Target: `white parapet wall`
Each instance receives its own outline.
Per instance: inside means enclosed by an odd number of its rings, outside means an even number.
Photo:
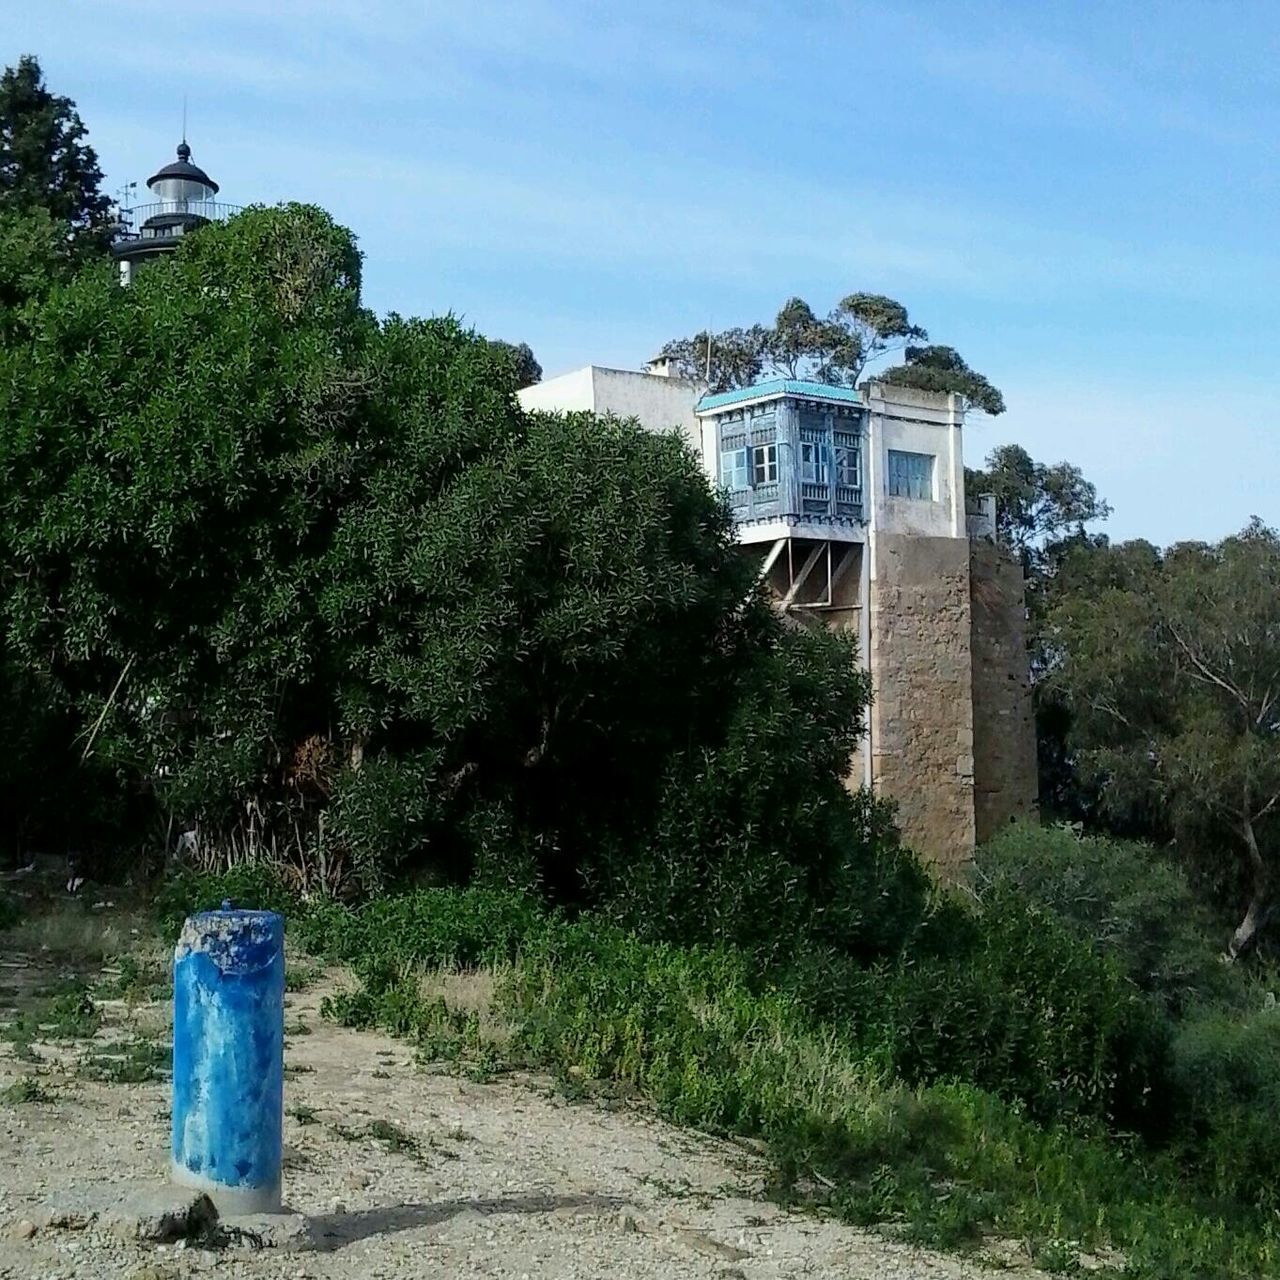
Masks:
[[[678,431],[701,458],[703,451],[700,426],[694,408],[704,389],[700,384],[669,376],[590,365],[549,379],[521,390],[517,397],[525,409],[566,412],[585,411],[636,419],[644,429],[655,431]]]

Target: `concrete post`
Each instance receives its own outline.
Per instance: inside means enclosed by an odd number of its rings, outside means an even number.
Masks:
[[[175,951],[172,1128],[172,1176],[174,1183],[206,1192],[221,1214],[274,1213],[281,1208],[284,958],[282,917],[269,911],[234,910],[225,902],[222,910],[200,913],[186,919]]]

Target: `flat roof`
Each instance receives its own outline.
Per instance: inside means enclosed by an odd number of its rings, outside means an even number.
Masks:
[[[799,379],[772,379],[746,387],[701,397],[695,411],[700,415],[728,406],[751,401],[792,396],[861,405],[865,403],[857,389]]]

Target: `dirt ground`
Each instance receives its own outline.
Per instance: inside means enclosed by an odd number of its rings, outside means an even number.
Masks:
[[[76,1185],[163,1178],[168,1154],[168,1085],[162,1077],[135,1084],[84,1076],[127,1076],[138,1057],[163,1057],[170,1013],[167,1002],[102,1001],[103,1023],[91,1039],[42,1040],[0,1048],[0,1278],[169,1280],[206,1274],[291,1280],[509,1277],[513,1280],[559,1277],[660,1280],[700,1277],[747,1280],[799,1277],[956,1280],[997,1274],[972,1261],[933,1254],[770,1203],[763,1195],[765,1170],[755,1155],[733,1144],[680,1130],[635,1110],[564,1101],[543,1078],[510,1076],[481,1084],[423,1069],[406,1046],[376,1034],[337,1028],[318,1016],[324,981],[287,999],[285,1197],[290,1207],[308,1216],[311,1246],[301,1251],[237,1245],[218,1249],[128,1243],[90,1230],[31,1230],[30,1220],[43,1198]],[[45,969],[41,957],[9,953],[0,958],[0,1023],[9,1022]]]

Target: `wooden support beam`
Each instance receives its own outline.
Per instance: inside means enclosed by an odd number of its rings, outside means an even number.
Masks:
[[[829,584],[829,599],[834,604],[835,591],[837,586],[842,580],[857,558],[857,550],[862,544],[851,543],[846,545],[846,551],[832,573]]]
[[[786,539],[778,539],[771,547],[758,572],[757,581],[762,581],[766,578],[777,561],[785,545]]]
[[[799,572],[793,579],[779,606],[784,611],[790,608],[795,600],[796,596],[810,575],[817,562],[826,549],[826,543],[818,543],[810,553]]]

